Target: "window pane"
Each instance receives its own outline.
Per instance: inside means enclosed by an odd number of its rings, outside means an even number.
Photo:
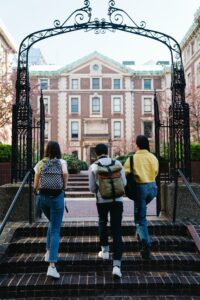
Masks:
[[[120,79],[114,79],[114,89],[120,89]]]
[[[119,98],[114,98],[113,101],[113,112],[121,112],[121,99]]]
[[[92,98],[92,112],[96,113],[100,113],[100,99],[96,97],[94,98]]]
[[[48,98],[43,98],[44,106],[45,113],[46,115],[49,111],[49,105]]]
[[[152,99],[150,98],[144,98],[144,112],[152,112]]]
[[[76,113],[78,113],[78,98],[71,98],[71,112]]]
[[[78,79],[72,79],[72,89],[78,89]]]
[[[144,79],[144,89],[152,89],[151,84],[151,79]]]
[[[40,79],[40,88],[43,90],[47,90],[48,88],[48,79]]]
[[[92,89],[99,89],[100,87],[100,82],[99,78],[92,78]]]
[[[71,137],[74,138],[78,138],[78,122],[74,121],[72,122],[71,123]]]
[[[148,138],[152,138],[152,122],[144,122],[144,135]]]
[[[121,136],[121,122],[119,121],[115,121],[114,124],[114,138],[122,137]]]

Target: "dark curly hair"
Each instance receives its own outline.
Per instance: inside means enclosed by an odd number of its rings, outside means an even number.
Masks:
[[[149,142],[148,138],[144,135],[138,135],[136,139],[136,144],[141,150],[144,149],[150,151]]]

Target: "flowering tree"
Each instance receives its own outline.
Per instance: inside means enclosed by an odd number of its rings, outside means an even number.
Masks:
[[[189,104],[190,110],[190,130],[192,141],[196,142],[200,142],[200,87],[195,85],[195,80],[194,76],[192,76],[188,85],[186,91],[186,99]]]

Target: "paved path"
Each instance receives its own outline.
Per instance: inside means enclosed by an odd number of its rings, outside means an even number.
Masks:
[[[85,198],[87,199],[81,198],[77,198],[75,199],[66,199],[69,212],[70,213],[65,212],[64,217],[65,220],[70,220],[74,219],[77,220],[97,220],[97,214],[96,203],[95,198]],[[130,200],[125,198],[124,201],[124,206],[123,219],[126,220],[133,220],[134,209],[133,205],[133,201]],[[149,217],[156,217],[156,200],[153,200],[148,206],[148,208],[147,213]]]

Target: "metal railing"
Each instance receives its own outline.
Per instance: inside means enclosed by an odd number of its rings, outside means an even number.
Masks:
[[[175,224],[176,218],[177,203],[178,187],[178,179],[180,175],[183,180],[190,193],[191,194],[193,199],[200,208],[200,200],[194,192],[189,182],[186,178],[182,171],[179,169],[177,169],[175,176],[175,182],[174,199],[173,216],[173,221]]]
[[[26,174],[15,196],[4,218],[0,226],[0,236],[3,231],[4,228],[7,223],[14,208],[20,196],[27,181],[28,181],[29,187],[29,224],[33,223],[32,222],[32,175],[33,171],[31,168]]]

